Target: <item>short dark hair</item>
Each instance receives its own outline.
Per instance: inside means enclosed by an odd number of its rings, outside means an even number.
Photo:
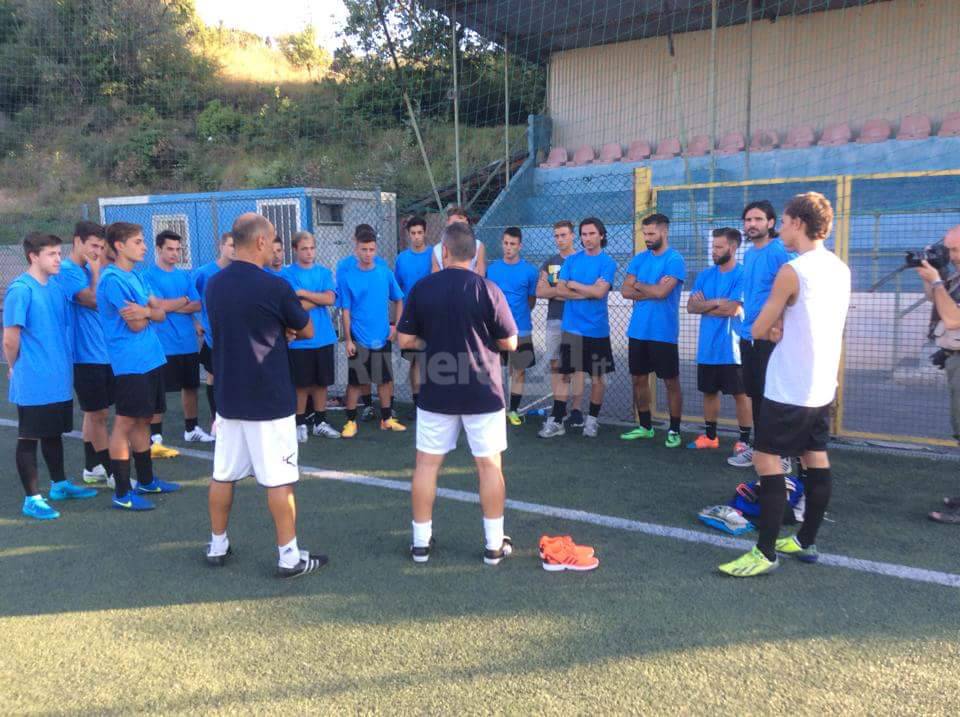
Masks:
[[[172,240],[182,242],[182,236],[170,229],[166,229],[157,234],[155,241],[155,247],[162,248],[167,240]]]
[[[567,228],[571,233],[574,231],[574,227],[573,223],[569,220],[561,220],[553,223],[553,229]]]
[[[660,213],[655,213],[644,218],[641,223],[643,226],[658,225],[664,225],[669,226],[670,220],[667,215]]]
[[[455,216],[458,216],[466,219],[468,224],[470,223],[470,217],[468,213],[466,208],[461,206],[455,205],[449,207],[446,211],[446,216],[448,219]]]
[[[354,238],[357,244],[371,243],[375,243],[377,240],[376,234],[372,232],[365,232]]]
[[[271,222],[261,215],[250,216],[246,219],[244,214],[237,218],[232,226],[231,233],[234,239],[235,247],[246,246],[250,245],[257,236],[262,234],[267,237],[272,226]]]
[[[291,245],[293,249],[297,249],[300,242],[306,239],[314,239],[313,235],[309,232],[303,231],[299,231],[294,234],[291,239]],[[274,241],[283,241],[278,236]]]
[[[731,227],[721,227],[713,230],[712,235],[715,238],[723,237],[730,243],[738,247],[741,245],[742,239],[742,235],[740,231]]]
[[[441,236],[441,244],[447,248],[451,258],[455,261],[468,261],[474,259],[477,249],[477,241],[472,228],[467,224],[458,222],[445,227]]]
[[[416,226],[420,226],[426,231],[427,227],[426,220],[421,216],[417,215],[410,218],[406,223],[406,230],[409,231],[412,227]]]
[[[105,239],[105,227],[98,223],[86,220],[80,220],[75,225],[73,236],[85,240],[90,237],[96,237],[100,239]]]
[[[126,222],[114,222],[106,227],[106,241],[116,254],[116,243],[125,242],[138,234],[143,235],[143,229],[140,225]]]
[[[784,210],[784,214],[804,222],[807,237],[813,240],[825,240],[831,231],[834,217],[833,209],[828,199],[822,194],[815,192],[809,192],[796,195],[789,201]]]
[[[503,234],[509,236],[516,238],[522,242],[522,232],[520,228],[515,226],[510,226],[505,228]]]
[[[55,235],[38,232],[33,232],[26,235],[22,243],[26,259],[29,263],[31,254],[39,255],[42,249],[53,246],[59,246],[63,243],[61,239]]]
[[[374,235],[375,238],[376,232],[372,226],[368,224],[363,223],[356,226],[354,232],[354,239],[358,241],[361,235],[369,233]]]
[[[283,239],[278,235],[274,237],[273,243],[276,244],[283,244]]]
[[[607,243],[607,231],[605,225],[599,218],[593,217],[587,217],[580,222],[578,229],[578,233],[582,234],[583,227],[588,224],[591,224],[596,227],[601,236],[601,247],[605,247]]]
[[[230,232],[224,232],[220,237],[219,242],[219,246],[223,246],[228,239],[233,239],[233,234]]]

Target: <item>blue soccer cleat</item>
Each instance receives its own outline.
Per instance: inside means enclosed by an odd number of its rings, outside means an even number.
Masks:
[[[182,488],[179,483],[163,481],[155,475],[152,482],[148,484],[139,483],[135,489],[137,493],[141,495],[150,494],[160,494],[177,492]]]
[[[40,494],[35,496],[25,497],[23,504],[22,511],[23,515],[39,520],[53,520],[60,517],[60,513],[50,506]]]
[[[115,509],[133,511],[148,511],[155,508],[154,504],[148,500],[138,495],[135,491],[132,490],[127,492],[124,496],[114,496],[112,500],[112,505]]]
[[[52,483],[49,495],[49,499],[54,501],[72,499],[87,499],[96,497],[97,491],[94,489],[83,487],[72,483],[67,480]]]

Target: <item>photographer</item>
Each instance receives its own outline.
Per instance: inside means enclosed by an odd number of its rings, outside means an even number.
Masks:
[[[946,232],[943,244],[949,253],[949,260],[956,271],[946,279],[942,278],[939,270],[926,261],[921,262],[916,271],[924,283],[924,292],[934,305],[931,320],[930,336],[940,349],[936,355],[935,362],[946,370],[951,402],[951,418],[954,436],[960,443],[960,224]],[[945,510],[932,512],[928,515],[934,521],[960,525],[960,496],[944,499]]]

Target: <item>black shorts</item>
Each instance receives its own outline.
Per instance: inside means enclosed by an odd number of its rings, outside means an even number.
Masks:
[[[569,374],[584,372],[596,377],[613,372],[615,368],[611,345],[609,337],[587,337],[567,332],[562,332],[559,354],[559,364],[557,372],[561,374]]]
[[[115,402],[115,379],[110,364],[101,364],[79,363],[73,367],[74,387],[81,410],[85,412],[97,412],[108,408]]]
[[[208,346],[206,342],[203,342],[199,352],[199,360],[204,369],[208,374],[213,375],[212,349]]]
[[[767,367],[773,350],[776,344],[770,341],[764,340],[750,341],[742,338],[740,344],[743,382],[745,391],[751,398],[759,399],[763,397]]]
[[[196,389],[200,386],[199,371],[200,360],[198,353],[168,355],[164,367],[164,384],[166,392],[175,392],[184,389]]]
[[[353,386],[368,384],[374,384],[378,385],[392,382],[392,344],[388,341],[384,347],[377,349],[370,349],[355,343],[357,351],[355,357],[348,357],[348,385]]]
[[[773,455],[793,457],[802,455],[807,451],[825,451],[829,440],[830,410],[831,404],[814,408],[783,404],[763,397],[761,408],[760,420],[755,422],[755,450]]]
[[[71,399],[63,402],[39,405],[17,406],[18,420],[18,438],[37,439],[60,436],[73,430],[73,403]]]
[[[715,364],[698,364],[697,371],[697,379],[698,389],[701,393],[710,394],[723,393],[729,395],[739,395],[744,393],[744,384],[740,365],[734,364],[719,365]]]
[[[116,415],[135,418],[147,418],[166,412],[166,404],[164,384],[164,366],[159,366],[144,374],[123,374],[116,377]]]
[[[297,388],[318,387],[326,387],[335,384],[334,343],[320,348],[290,349],[291,372],[294,383]]]
[[[656,341],[629,339],[629,371],[632,376],[637,376],[655,373],[659,379],[673,379],[679,375],[679,356],[677,344]]]
[[[501,364],[513,370],[525,370],[535,366],[536,362],[534,349],[531,337],[527,336],[519,338],[517,350],[513,352],[500,352]]]

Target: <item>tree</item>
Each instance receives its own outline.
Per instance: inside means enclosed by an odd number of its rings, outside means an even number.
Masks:
[[[326,70],[330,64],[330,57],[326,50],[318,45],[315,30],[312,24],[308,24],[300,33],[294,33],[282,36],[278,40],[278,44],[281,51],[290,64],[296,67],[304,67],[311,78],[314,68]]]

